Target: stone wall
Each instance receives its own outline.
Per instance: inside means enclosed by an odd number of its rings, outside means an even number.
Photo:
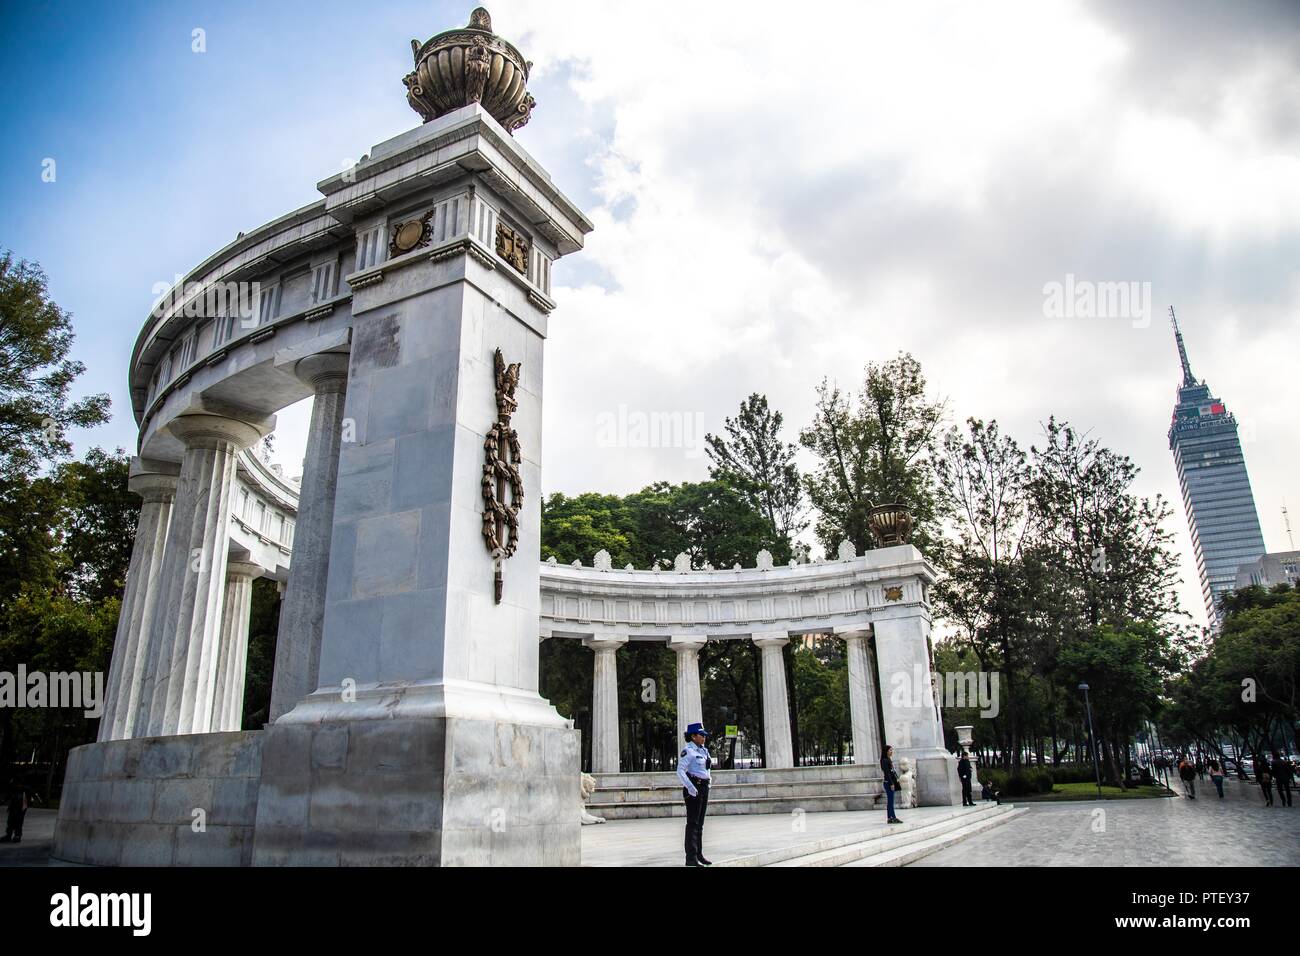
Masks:
[[[117,740],[81,746],[70,753],[54,840],[53,857],[65,861],[101,865],[144,866],[238,866],[251,864],[263,744],[263,731]]]

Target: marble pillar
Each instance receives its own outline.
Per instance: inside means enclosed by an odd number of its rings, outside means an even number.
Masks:
[[[883,609],[873,614],[873,619],[884,722],[883,731],[884,742],[894,747],[895,767],[902,756],[908,756],[916,767],[919,804],[924,805],[960,805],[960,787],[956,772],[956,758],[945,749],[941,718],[932,680],[928,641],[930,630],[928,610],[917,605]],[[916,590],[917,585],[908,583],[903,590]]]
[[[167,425],[172,434],[186,445],[160,579],[159,608],[151,631],[150,668],[155,678],[147,736],[158,736],[208,732],[210,724],[216,653],[225,593],[230,499],[239,451],[254,444],[273,427],[273,420],[256,424],[207,412],[182,415]]]
[[[314,388],[314,399],[295,528],[293,560],[281,610],[269,716],[272,723],[317,687],[340,447],[343,428],[349,355],[342,353],[324,353],[306,357],[296,362],[295,373]]]
[[[594,653],[592,723],[592,773],[619,773],[619,727],[616,652],[629,639],[624,636],[594,636],[583,641]]]
[[[146,462],[136,458],[131,461],[128,488],[143,498],[121,607],[110,668],[105,710],[101,718],[98,739],[102,741],[133,737],[140,703],[152,616],[157,603],[158,582],[177,483],[178,466],[168,462]]]
[[[707,640],[700,635],[675,635],[668,640],[668,645],[676,653],[676,702],[678,746],[682,746],[686,727],[693,722],[703,722],[698,653]]]
[[[765,738],[764,743],[765,765],[767,769],[783,769],[793,767],[793,749],[783,648],[790,640],[785,632],[755,633],[752,638],[755,644],[761,648],[761,685]]]
[[[881,757],[881,741],[878,712],[876,681],[869,643],[870,632],[864,629],[836,632],[845,642],[848,671],[848,682],[855,764],[859,766],[878,767]]]
[[[210,728],[211,732],[232,732],[242,730],[242,721],[253,581],[263,572],[258,565],[246,562],[228,561],[226,573],[226,589],[223,607]]]

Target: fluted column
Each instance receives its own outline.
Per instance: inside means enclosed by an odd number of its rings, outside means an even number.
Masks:
[[[153,609],[157,603],[158,580],[177,483],[178,466],[167,462],[144,462],[137,458],[132,460],[128,488],[143,498],[117,626],[104,711],[100,720],[99,741],[133,737],[140,700]]]
[[[677,654],[676,685],[677,693],[676,700],[678,747],[682,745],[686,728],[692,722],[703,722],[698,653],[706,641],[704,637],[696,635],[675,635],[669,639],[668,645]]]
[[[617,773],[619,769],[619,730],[616,652],[629,639],[625,636],[595,636],[584,639],[584,644],[594,651],[592,722],[592,773]]]
[[[877,703],[876,682],[868,643],[870,632],[866,630],[852,630],[837,634],[845,641],[848,670],[848,683],[855,765],[877,767],[881,756],[881,742]]]
[[[764,743],[765,765],[768,769],[793,768],[793,750],[785,669],[782,649],[790,640],[785,632],[753,634],[753,642],[761,648],[761,684],[765,737]]]
[[[210,728],[211,732],[241,731],[253,580],[261,574],[261,568],[253,563],[231,561],[227,563],[226,590],[223,607]]]
[[[289,579],[282,606],[274,666],[270,714],[272,722],[317,688],[341,436],[343,425],[349,355],[329,353],[306,357],[296,364],[295,373],[313,387],[315,394],[302,480]]]
[[[155,677],[148,734],[154,736],[207,732],[210,725],[215,656],[224,599],[231,496],[238,452],[259,440],[269,429],[270,423],[255,424],[209,413],[197,413],[176,418],[167,428],[186,445],[160,579],[160,603],[151,638],[150,665]]]

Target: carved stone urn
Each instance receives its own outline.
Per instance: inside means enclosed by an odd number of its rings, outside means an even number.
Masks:
[[[442,32],[421,45],[416,39],[411,40],[415,69],[403,78],[409,104],[428,122],[453,110],[478,102],[511,134],[529,121],[535,100],[526,90],[531,65],[514,45],[493,33],[490,15],[483,7],[473,10],[468,26]]]
[[[913,527],[913,519],[909,508],[901,502],[871,506],[868,516],[869,527],[877,540],[879,547],[889,547],[909,543]]]

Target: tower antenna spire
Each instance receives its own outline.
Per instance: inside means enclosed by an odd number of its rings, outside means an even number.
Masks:
[[[1169,313],[1174,331],[1183,373],[1183,387],[1190,387],[1198,384],[1192,373],[1187,355],[1183,338],[1176,319],[1174,307],[1170,305]]]
[[[1293,552],[1295,549],[1295,544],[1290,523],[1288,510],[1284,501],[1281,508],[1281,510],[1286,532],[1288,537],[1290,548]]]

